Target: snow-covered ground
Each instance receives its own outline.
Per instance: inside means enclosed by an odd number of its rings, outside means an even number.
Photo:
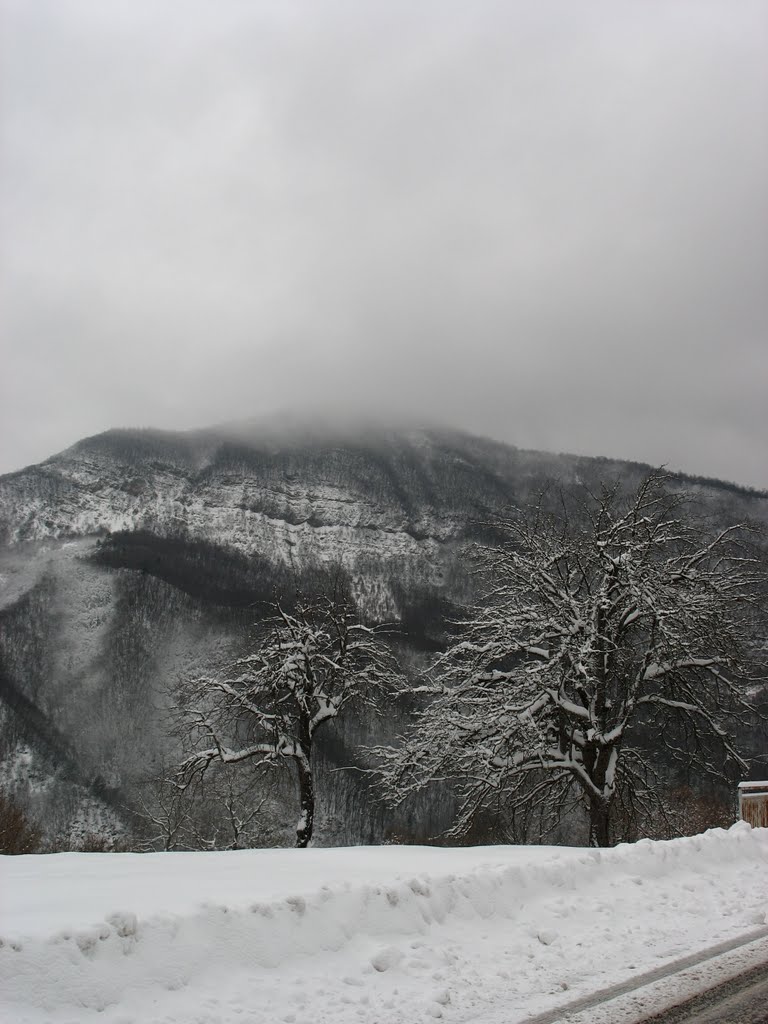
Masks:
[[[205,854],[73,854],[0,858],[0,1019],[25,1024],[102,1021],[123,1024],[225,1023],[409,1024],[441,1018],[450,1022],[518,1021],[752,930],[765,922],[768,905],[768,831],[739,825],[672,842],[643,842],[606,851],[545,847],[489,847],[452,850],[395,846],[330,850],[271,850]]]

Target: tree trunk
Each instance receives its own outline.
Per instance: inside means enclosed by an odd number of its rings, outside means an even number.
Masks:
[[[600,847],[604,848],[610,846],[610,802],[593,796],[590,800],[590,814],[589,843],[590,847]]]
[[[315,804],[314,787],[311,766],[311,752],[307,752],[305,756],[296,759],[298,778],[300,805],[300,815],[296,830],[296,848],[306,848],[311,840],[313,831]]]
[[[615,793],[615,783],[616,765],[621,747],[621,742],[616,742],[611,745],[597,747],[590,744],[586,745],[583,752],[584,766],[592,783],[592,788],[587,791],[590,818],[589,829],[589,846],[594,847],[610,847],[610,814]],[[604,721],[601,725],[601,731],[605,731]]]

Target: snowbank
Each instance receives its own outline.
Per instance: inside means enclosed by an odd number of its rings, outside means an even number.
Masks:
[[[109,1020],[116,1021],[352,1021],[411,1022],[432,1017],[463,1021],[504,1001],[510,1022],[584,992],[747,931],[764,922],[768,899],[768,831],[741,824],[698,837],[658,843],[648,841],[603,852],[549,847],[494,847],[451,850],[411,847],[251,851],[209,854],[74,854],[0,859],[0,1016],[17,1022]]]

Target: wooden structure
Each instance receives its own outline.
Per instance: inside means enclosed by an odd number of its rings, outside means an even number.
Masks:
[[[768,781],[755,781],[753,782],[742,782],[738,784],[739,798],[739,809],[740,817],[754,827],[768,827]]]

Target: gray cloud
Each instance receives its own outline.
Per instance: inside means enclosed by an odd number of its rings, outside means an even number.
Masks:
[[[190,427],[287,408],[370,412],[443,421],[527,446],[635,458],[767,487],[766,432],[768,228],[768,16],[761,0],[544,1],[540,3],[263,2],[184,0],[0,0],[5,28],[2,61],[2,325],[5,372],[0,383],[1,470],[39,459],[82,436],[115,425]]]

